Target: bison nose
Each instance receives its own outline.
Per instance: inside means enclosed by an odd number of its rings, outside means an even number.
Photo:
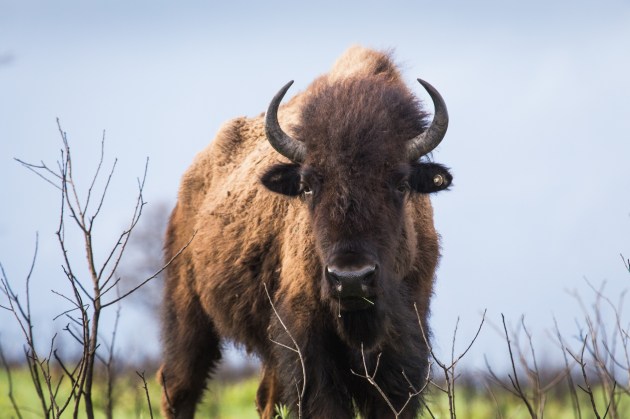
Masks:
[[[373,284],[376,270],[376,265],[368,265],[359,268],[349,269],[344,269],[334,266],[328,266],[326,269],[326,275],[337,297],[342,298],[363,298],[371,295],[370,289]]]

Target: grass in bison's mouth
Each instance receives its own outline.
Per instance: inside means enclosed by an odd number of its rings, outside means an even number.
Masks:
[[[371,309],[376,305],[374,298],[362,297],[351,297],[338,300],[338,314],[341,314],[341,312],[345,311],[349,312],[366,310]]]

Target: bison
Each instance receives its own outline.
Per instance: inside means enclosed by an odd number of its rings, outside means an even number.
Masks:
[[[162,410],[167,418],[190,418],[221,355],[222,340],[232,341],[259,357],[263,368],[255,403],[261,418],[273,418],[276,405],[287,406],[303,418],[379,418],[395,417],[415,417],[422,408],[421,396],[409,397],[422,389],[428,375],[427,319],[439,254],[439,239],[435,229],[429,194],[448,188],[453,180],[447,168],[423,158],[443,140],[449,120],[442,96],[428,83],[418,80],[431,96],[435,109],[432,121],[410,89],[406,86],[390,54],[358,47],[351,47],[330,70],[284,105],[279,106],[291,83],[283,87],[272,100],[264,117],[234,119],[221,127],[214,141],[198,155],[183,177],[177,201],[168,226],[165,245],[165,260],[172,260],[166,273],[162,323],[163,363],[157,376],[162,386]]]

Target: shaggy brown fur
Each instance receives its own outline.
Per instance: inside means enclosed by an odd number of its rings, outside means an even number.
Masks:
[[[256,402],[261,418],[273,418],[275,404],[285,404],[297,412],[298,401],[304,418],[351,418],[357,409],[365,419],[394,417],[382,397],[368,381],[351,373],[364,373],[361,347],[371,374],[380,355],[376,380],[396,409],[402,408],[411,390],[408,380],[419,389],[427,374],[427,349],[413,308],[416,303],[425,330],[439,250],[426,179],[438,171],[451,179],[446,169],[436,164],[404,161],[404,142],[424,131],[426,115],[402,80],[389,55],[354,46],[340,58],[330,73],[321,77],[279,110],[280,123],[291,136],[307,144],[307,157],[302,164],[286,163],[265,138],[263,117],[236,119],[223,126],[214,141],[199,154],[183,178],[178,199],[167,231],[166,258],[170,259],[195,235],[189,247],[169,266],[164,297],[163,332],[164,358],[159,378],[164,388],[162,406],[165,417],[192,418],[208,377],[221,356],[220,340],[231,340],[259,356],[264,367]],[[331,264],[357,266],[371,261],[379,267],[369,287],[371,302],[360,307],[347,306],[337,296],[324,269]],[[414,397],[400,417],[415,417],[422,402]],[[298,344],[304,362],[305,378],[297,353],[282,346],[294,347],[280,319]],[[305,392],[300,401],[299,394],[305,379]]]

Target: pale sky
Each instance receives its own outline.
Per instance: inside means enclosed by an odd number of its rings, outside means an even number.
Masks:
[[[174,202],[181,174],[224,122],[239,115],[258,115],[283,83],[294,78],[293,94],[306,86],[352,44],[394,49],[407,81],[424,101],[428,97],[413,80],[419,76],[436,86],[447,101],[451,121],[447,137],[434,154],[434,159],[452,168],[455,187],[433,198],[436,225],[442,236],[443,257],[439,268],[431,321],[437,348],[447,353],[457,316],[461,317],[459,343],[473,335],[483,310],[488,309],[488,319],[498,325],[501,312],[515,325],[523,314],[543,348],[555,316],[570,336],[578,332],[573,321],[581,317],[577,304],[566,290],[577,289],[589,298],[584,278],[598,285],[606,279],[611,298],[630,285],[630,275],[624,271],[619,254],[630,256],[630,37],[630,3],[626,1],[480,1],[311,2],[226,2],[220,6],[198,1],[174,4],[166,1],[14,1],[0,0],[0,247],[0,259],[17,291],[29,267],[36,231],[40,238],[40,255],[33,278],[35,309],[44,331],[63,326],[46,320],[61,312],[65,303],[49,291],[65,287],[56,236],[59,197],[55,190],[15,162],[13,158],[55,164],[61,146],[54,118],[59,117],[73,148],[77,173],[87,179],[97,159],[102,133],[105,129],[108,161],[119,160],[100,231],[106,243],[125,226],[146,156],[151,159],[144,199],[151,203]],[[160,343],[150,322],[130,315],[122,328],[120,346],[155,350]],[[482,365],[484,352],[500,364],[505,357],[504,344],[491,327],[486,327],[468,360],[470,366]],[[0,311],[0,338],[6,347],[20,348],[10,316]]]

